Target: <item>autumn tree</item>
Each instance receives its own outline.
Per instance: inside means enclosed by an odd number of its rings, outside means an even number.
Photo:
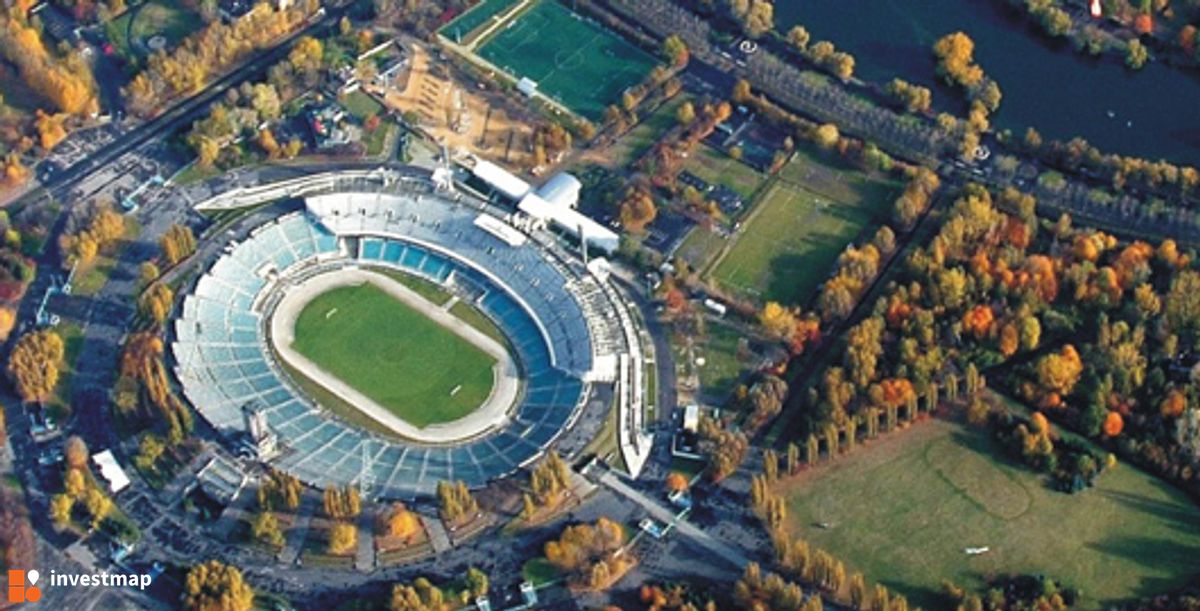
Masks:
[[[1047,392],[1065,396],[1073,389],[1083,370],[1083,364],[1077,351],[1071,344],[1067,344],[1058,352],[1045,355],[1037,362],[1037,372],[1039,383]]]
[[[251,524],[251,536],[257,541],[269,546],[278,548],[282,546],[284,542],[284,538],[275,515],[269,511],[260,511],[255,517]]]
[[[444,520],[453,524],[459,524],[475,516],[479,511],[479,505],[463,481],[451,482],[439,481],[436,489],[441,515]]]
[[[217,560],[210,561],[193,566],[186,574],[183,591],[183,607],[190,611],[250,611],[253,607],[254,592],[244,580],[240,570]]]
[[[357,529],[355,525],[349,522],[338,520],[330,526],[328,534],[328,550],[331,555],[342,555],[347,554],[354,550],[357,544]]]
[[[681,473],[673,471],[667,476],[665,483],[666,487],[669,492],[686,492],[689,487],[688,478]]]
[[[267,510],[279,507],[295,511],[299,506],[302,487],[298,479],[287,473],[272,469],[267,474],[257,492],[257,498],[260,508]]]
[[[1125,65],[1134,70],[1140,70],[1149,60],[1149,52],[1139,39],[1135,38],[1127,41],[1125,60]]]
[[[672,65],[678,68],[686,66],[690,57],[689,50],[686,43],[682,38],[677,35],[670,35],[664,41],[662,47],[663,54]]]
[[[140,313],[145,316],[159,326],[165,322],[173,306],[174,300],[174,294],[170,287],[164,282],[155,282],[146,289],[138,299],[138,308]]]
[[[327,516],[336,519],[348,519],[357,517],[361,511],[361,498],[357,487],[350,485],[342,487],[331,486],[325,489],[323,495],[323,508]]]
[[[803,53],[806,49],[811,39],[811,36],[807,29],[800,25],[795,25],[787,32],[787,41],[796,50]]]
[[[159,246],[168,265],[173,266],[194,253],[196,249],[196,240],[190,227],[183,224],[176,223],[171,225],[159,240]]]
[[[85,441],[77,435],[71,435],[65,442],[63,448],[65,462],[68,469],[77,470],[81,470],[86,469],[90,454]]]
[[[10,355],[7,370],[22,401],[33,403],[43,403],[50,399],[57,385],[64,356],[64,345],[60,337],[50,328],[27,333],[18,340]]]
[[[571,483],[570,468],[555,451],[551,450],[532,470],[530,478],[530,487],[538,502],[543,505],[553,505],[557,503],[561,494],[569,488]]]
[[[70,523],[75,502],[71,495],[64,493],[52,495],[50,500],[49,515],[52,521],[57,528],[62,528],[66,526]]]
[[[380,515],[380,531],[389,537],[410,541],[419,534],[422,528],[419,518],[402,503],[396,502]]]
[[[153,471],[166,448],[164,441],[161,437],[152,433],[148,433],[143,435],[139,443],[139,450],[134,459],[135,464],[141,469],[145,471]]]
[[[914,85],[900,78],[895,78],[887,85],[887,93],[910,113],[924,113],[930,110],[932,103],[932,94],[928,88]]]
[[[95,84],[89,64],[83,54],[74,50],[62,56],[51,54],[44,44],[41,33],[32,20],[5,15],[0,17],[0,54],[18,69],[22,82],[57,110],[70,115],[85,116],[97,112],[99,108]]]
[[[727,7],[730,15],[739,25],[745,34],[751,38],[759,38],[774,28],[774,6],[770,0],[727,0]]]
[[[689,101],[680,105],[676,112],[676,119],[679,124],[686,126],[692,124],[696,118],[696,112],[692,103]]]
[[[135,76],[123,91],[131,112],[143,116],[150,116],[162,111],[165,101],[199,91],[214,77],[263,47],[273,43],[302,24],[320,5],[314,0],[300,0],[285,8],[266,5],[257,6],[247,14],[228,23],[217,20],[184,39],[168,52],[159,50],[148,57],[143,70]],[[305,36],[298,41],[288,58],[297,72],[314,71],[321,66],[323,50],[317,39]]]
[[[67,118],[67,114],[47,114],[39,108],[35,114],[35,128],[39,137],[39,143],[42,148],[47,151],[51,149],[65,138],[67,134],[65,126],[65,122]]]
[[[714,481],[719,482],[734,472],[744,459],[748,446],[748,440],[746,434],[741,431],[733,431],[725,428],[711,418],[701,417],[698,429],[701,450],[709,460],[708,476]]]
[[[813,141],[822,148],[827,149],[831,149],[837,144],[840,139],[839,131],[836,125],[831,123],[825,123],[815,128],[813,132]]]
[[[649,224],[653,222],[657,215],[657,208],[650,192],[646,189],[639,187],[631,187],[626,193],[620,205],[619,214],[619,219],[623,227],[627,230],[634,233],[642,233]]]
[[[548,562],[568,574],[578,583],[586,584],[594,590],[610,586],[611,577],[622,574],[628,566],[626,557],[616,554],[624,546],[624,528],[619,524],[602,516],[593,524],[580,524],[566,527],[558,539],[547,542],[544,547],[544,553]],[[606,567],[597,573],[597,566]]]
[[[419,577],[410,584],[397,584],[392,588],[389,610],[394,611],[448,611],[452,605],[442,590],[423,577]]]
[[[490,581],[487,574],[475,567],[469,567],[465,577],[466,582],[471,595],[476,598],[486,596],[490,588]]]
[[[759,323],[768,334],[778,338],[785,339],[790,337],[796,325],[796,316],[791,310],[774,301],[768,301],[758,315]]]
[[[139,282],[142,286],[144,288],[148,286],[153,282],[159,278],[161,274],[158,266],[151,261],[145,261],[139,267]]]
[[[948,83],[960,85],[969,88],[973,88],[983,80],[984,76],[982,68],[975,64],[973,55],[974,43],[972,39],[963,32],[959,31],[944,36],[937,41],[934,46],[934,53],[939,60],[938,70]]]

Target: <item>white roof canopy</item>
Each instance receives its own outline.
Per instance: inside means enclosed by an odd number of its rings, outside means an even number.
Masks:
[[[491,162],[479,159],[472,170],[474,175],[513,200],[519,200],[531,191],[531,186],[525,181],[501,167]]]
[[[108,482],[110,492],[114,494],[119,492],[130,485],[130,480],[124,470],[119,464],[110,450],[106,450],[92,455],[92,460],[96,464],[100,471],[100,475]]]
[[[610,253],[614,252],[619,246],[619,236],[608,228],[570,207],[554,204],[533,193],[531,193],[522,198],[518,206],[519,210],[535,218],[552,223],[576,237],[586,241],[588,245]]]

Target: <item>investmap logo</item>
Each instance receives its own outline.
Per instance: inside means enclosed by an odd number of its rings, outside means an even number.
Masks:
[[[76,588],[80,587],[91,588],[99,587],[110,588],[136,588],[143,590],[149,586],[153,580],[153,575],[136,573],[124,574],[96,573],[92,574],[66,573],[58,573],[52,569],[47,580],[43,580],[42,586],[37,584],[42,576],[37,570],[9,569],[8,573],[7,602],[12,604],[37,602],[42,598],[43,586]]]
[[[36,585],[41,574],[36,570],[9,569],[8,575],[7,602],[14,603],[37,602],[41,597],[41,589]]]

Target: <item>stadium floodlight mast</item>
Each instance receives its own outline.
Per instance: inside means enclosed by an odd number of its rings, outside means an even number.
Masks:
[[[367,444],[360,444],[361,452],[360,470],[357,478],[360,490],[363,496],[369,498],[371,483],[368,478],[370,471],[369,467],[373,465],[373,461],[367,450]]]

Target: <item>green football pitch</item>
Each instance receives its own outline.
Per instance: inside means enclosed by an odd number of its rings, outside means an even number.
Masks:
[[[655,59],[597,23],[585,19],[553,0],[535,0],[534,4],[497,32],[476,51],[481,57],[518,78],[525,77],[537,82],[539,91],[563,104],[571,110],[592,120],[600,120],[607,106],[618,102],[626,89],[641,82],[656,64]]]
[[[486,400],[492,390],[494,358],[371,283],[356,286],[335,288],[320,295],[305,305],[296,320],[292,348],[325,371],[335,376],[416,427],[455,420],[475,410]]]

